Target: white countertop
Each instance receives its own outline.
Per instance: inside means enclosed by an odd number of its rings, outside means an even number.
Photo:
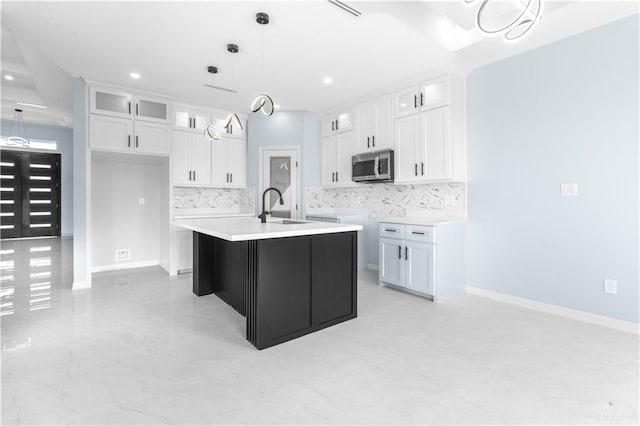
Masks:
[[[292,224],[283,224],[281,219],[268,219],[267,223],[263,224],[255,217],[238,217],[234,218],[203,218],[174,220],[173,225],[229,241],[240,241],[288,237],[357,231],[362,230],[363,226],[350,224],[338,224],[322,222],[307,222]]]
[[[380,218],[379,223],[386,223],[407,224],[412,225],[435,226],[442,224],[465,222],[466,218],[462,215],[443,215],[439,216],[416,216],[394,217]]]

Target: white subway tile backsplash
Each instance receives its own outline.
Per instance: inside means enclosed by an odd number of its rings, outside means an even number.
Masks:
[[[404,216],[406,211],[429,210],[464,213],[466,208],[465,203],[465,183],[444,183],[405,185],[380,183],[376,184],[360,184],[354,187],[338,188],[306,188],[305,193],[306,209],[320,208],[351,209],[367,210],[372,217]]]

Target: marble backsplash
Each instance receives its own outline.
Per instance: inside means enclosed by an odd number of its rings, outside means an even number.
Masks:
[[[213,209],[234,210],[250,212],[254,212],[254,206],[255,192],[254,188],[206,188],[174,187],[174,202],[173,204],[175,209]]]
[[[428,210],[464,213],[466,209],[465,183],[443,183],[404,185],[380,183],[376,184],[360,184],[356,187],[336,188],[306,188],[305,193],[306,209],[325,208],[368,210],[371,217],[405,216],[406,210]],[[447,197],[452,204],[446,204]]]

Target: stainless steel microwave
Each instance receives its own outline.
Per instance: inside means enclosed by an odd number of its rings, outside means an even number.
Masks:
[[[382,150],[380,151],[363,153],[352,156],[352,180],[355,182],[392,182],[394,179],[394,154],[393,150]]]

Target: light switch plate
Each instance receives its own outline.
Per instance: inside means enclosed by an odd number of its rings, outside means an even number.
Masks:
[[[562,184],[561,185],[561,196],[577,196],[578,194],[578,185],[575,183],[564,183]]]
[[[604,279],[604,292],[610,294],[617,294],[617,280],[609,279]]]
[[[130,249],[120,249],[115,251],[115,260],[118,261],[130,260],[131,258]]]

